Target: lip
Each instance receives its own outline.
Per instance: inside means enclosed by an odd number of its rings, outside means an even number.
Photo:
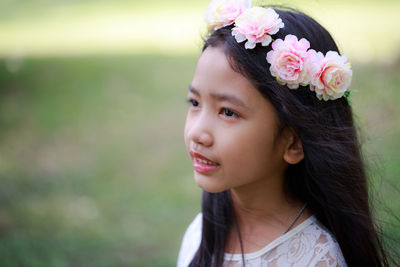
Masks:
[[[220,164],[210,159],[199,153],[192,150],[189,151],[191,152],[189,152],[192,158],[193,166],[194,170],[199,173],[203,174],[207,174],[212,172],[219,168]],[[216,165],[213,165],[207,164],[196,159],[198,159],[205,160],[211,162],[215,164]]]

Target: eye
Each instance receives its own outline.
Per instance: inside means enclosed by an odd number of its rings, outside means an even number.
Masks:
[[[188,99],[187,101],[190,105],[194,107],[198,107],[200,105],[199,102],[194,99]]]
[[[235,112],[227,108],[223,108],[222,111],[222,113],[224,116],[232,118],[233,117],[239,117],[239,115]]]

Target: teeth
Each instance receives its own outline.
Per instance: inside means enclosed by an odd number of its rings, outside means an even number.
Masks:
[[[197,161],[204,164],[211,165],[218,165],[216,163],[205,160],[198,158],[196,158],[196,162]]]

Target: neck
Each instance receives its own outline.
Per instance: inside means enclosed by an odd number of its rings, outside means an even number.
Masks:
[[[304,204],[291,198],[284,190],[283,175],[274,177],[269,177],[247,185],[230,189],[233,206],[235,213],[238,228],[233,227],[229,233],[225,249],[229,253],[241,253],[243,248],[244,253],[257,251],[274,240],[287,231],[289,226],[293,223],[292,229],[311,215],[305,210],[298,219],[294,222],[297,214]]]
[[[280,179],[263,179],[256,183],[236,188],[230,189],[232,201],[238,225],[238,229],[242,237],[244,253],[253,252],[263,247],[278,237],[288,229],[288,227],[304,204],[293,199],[284,192],[283,177]],[[227,251],[233,253],[242,253],[238,234],[235,227],[231,229],[226,246]],[[294,227],[310,215],[305,211],[292,227]]]
[[[264,179],[259,181],[259,182],[237,188],[231,188],[231,196],[235,212],[241,231],[247,232],[246,231],[260,225],[266,226],[276,230],[276,232],[286,228],[304,204],[291,198],[284,190],[283,177],[278,178],[280,179]]]

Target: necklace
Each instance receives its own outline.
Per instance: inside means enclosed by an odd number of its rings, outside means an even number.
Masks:
[[[306,202],[297,214],[293,221],[290,224],[287,228],[281,235],[281,236],[287,233],[292,227],[298,219],[305,209],[307,205],[307,204]]]

